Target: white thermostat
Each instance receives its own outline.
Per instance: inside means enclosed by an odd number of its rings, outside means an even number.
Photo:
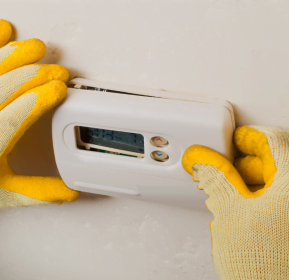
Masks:
[[[184,151],[193,144],[199,144],[207,146],[219,152],[228,158],[232,158],[232,137],[235,126],[233,110],[230,104],[223,100],[195,97],[191,95],[138,88],[77,78],[70,81],[66,99],[54,110],[53,123],[53,142],[56,161],[61,177],[69,188],[80,191],[125,198],[130,198],[193,208],[205,208],[204,202],[207,198],[204,193],[196,188],[197,183],[193,182],[192,177],[183,169],[181,161]]]

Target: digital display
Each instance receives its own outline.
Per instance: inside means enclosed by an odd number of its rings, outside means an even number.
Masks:
[[[79,126],[80,136],[81,141],[85,143],[100,146],[111,148],[119,150],[129,151],[130,152],[144,154],[144,138],[141,134],[116,131],[96,128],[84,127]]]

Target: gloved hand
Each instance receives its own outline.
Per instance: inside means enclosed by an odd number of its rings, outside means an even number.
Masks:
[[[214,218],[210,225],[212,238],[212,252],[214,265],[217,273],[221,279],[235,280],[240,279],[257,280],[268,280],[289,279],[289,134],[280,129],[261,127],[251,127],[246,126],[238,128],[235,132],[234,139],[236,148],[249,156],[237,160],[236,165],[249,184],[252,179],[254,184],[259,184],[264,181],[265,185],[254,188],[247,186],[239,173],[229,161],[218,153],[206,147],[198,145],[193,145],[186,150],[182,160],[183,166],[187,172],[193,175],[193,179],[199,183],[198,188],[204,190],[209,197],[206,202],[206,206],[213,213]]]
[[[37,39],[33,39],[16,42],[12,42],[4,46],[10,38],[12,29],[8,21],[0,20],[0,207],[41,205],[65,201],[72,201],[78,198],[79,193],[66,187],[64,183],[60,178],[52,177],[42,177],[18,175],[7,165],[7,155],[12,149],[15,144],[29,127],[42,115],[55,106],[65,97],[67,89],[65,83],[70,75],[64,67],[57,65],[41,65],[31,64],[41,59],[45,53],[45,46],[43,42]]]

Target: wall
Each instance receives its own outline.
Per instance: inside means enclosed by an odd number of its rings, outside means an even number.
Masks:
[[[234,105],[237,125],[252,124],[288,127],[289,113],[289,51],[288,27],[289,23],[289,3],[278,1],[206,1],[164,1],[160,0],[148,1],[28,1],[1,0],[0,17],[9,20],[15,27],[14,37],[18,40],[34,37],[40,38],[47,44],[47,53],[42,62],[47,63],[59,63],[69,68],[72,77],[76,75],[100,80],[213,97],[229,100]],[[212,218],[211,213],[140,202],[83,194],[77,202],[45,207],[11,209],[1,210],[0,219],[1,228],[0,279],[109,279],[156,279],[161,280],[216,279],[210,254],[210,240],[209,223]],[[9,162],[17,172],[33,175],[57,175],[51,140],[51,113],[48,113],[29,129],[10,155]]]

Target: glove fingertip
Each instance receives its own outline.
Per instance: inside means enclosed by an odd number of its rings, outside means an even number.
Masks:
[[[12,28],[9,22],[5,20],[1,19],[0,20],[0,47],[2,47],[7,43],[11,36],[12,32]]]
[[[67,82],[69,78],[69,71],[64,66],[55,64],[37,64],[42,68],[39,71],[39,75],[41,71],[42,72],[43,72],[41,76],[45,76],[46,78],[46,80],[59,80],[65,82]]]

